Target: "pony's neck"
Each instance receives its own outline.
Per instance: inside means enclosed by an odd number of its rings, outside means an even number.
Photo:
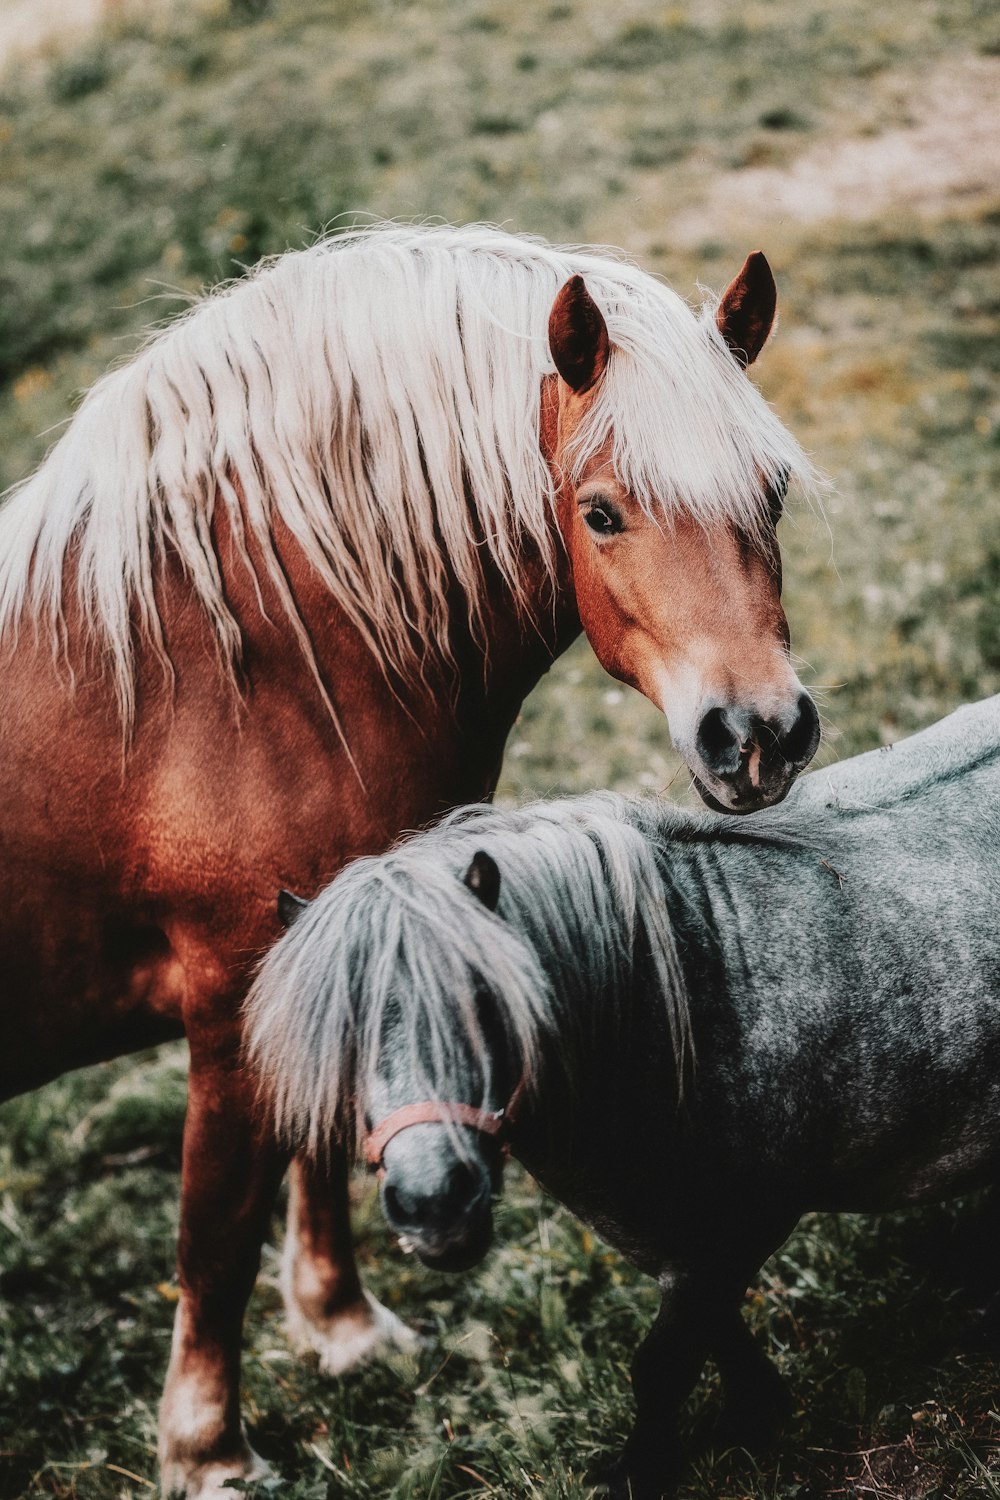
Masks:
[[[697,1056],[679,1056],[667,1009],[671,997],[662,997],[641,945],[621,976],[621,992],[613,1005],[589,982],[581,992],[564,1057],[544,1072],[537,1099],[528,1106],[515,1131],[514,1152],[554,1195],[637,1263],[655,1272],[656,1247],[671,1230],[656,1217],[684,1172],[684,1131],[697,1088]],[[699,851],[680,845],[671,848],[669,861],[657,860],[660,879],[655,892],[666,904],[691,1000],[700,1003],[703,976],[714,962],[705,912],[692,903],[688,887],[697,887]],[[554,957],[574,972],[585,973],[587,966],[579,953]]]
[[[661,1153],[677,1121],[678,1063],[667,1017],[657,1003],[641,958],[636,958],[620,976],[620,989],[613,1002],[590,982],[563,1004],[575,1012],[563,1021],[569,1031],[564,1047],[544,1062],[537,1097],[527,1104],[516,1134],[515,1151],[539,1178],[568,1202],[582,1194],[588,1201],[596,1189],[588,1165],[597,1154],[620,1155],[623,1164],[652,1146]],[[570,973],[587,973],[586,955],[574,952],[552,955],[552,964]]]
[[[513,1152],[544,1187],[639,1267],[655,1275],[660,1268],[657,1247],[663,1231],[656,1221],[656,1203],[669,1193],[681,1119],[676,1103],[676,1064],[668,1035],[634,995],[630,1024],[617,1031],[607,1017],[591,1032],[589,1045],[574,1060],[572,1076],[542,1078],[538,1098],[525,1107],[513,1133]]]

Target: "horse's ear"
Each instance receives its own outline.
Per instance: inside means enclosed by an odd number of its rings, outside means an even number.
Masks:
[[[570,388],[579,394],[586,392],[599,380],[606,367],[610,351],[610,342],[605,319],[587,289],[582,275],[574,275],[561,288],[551,309],[548,327],[549,348],[558,373]]]
[[[754,362],[764,346],[774,324],[776,308],[776,288],[771,270],[763,252],[755,251],[748,256],[741,270],[722,296],[716,315],[717,327],[737,362],[745,369]]]
[[[475,853],[463,881],[490,912],[495,912],[499,899],[501,878],[498,866],[489,854],[480,850]]]
[[[279,891],[277,902],[277,911],[280,922],[286,929],[292,927],[310,903],[306,900],[285,889]]]

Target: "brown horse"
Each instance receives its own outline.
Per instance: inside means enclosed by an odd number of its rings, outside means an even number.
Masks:
[[[241,1426],[238,1393],[241,1324],[277,1189],[288,1164],[242,1062],[241,1007],[255,961],[278,932],[275,890],[315,891],[353,856],[381,849],[452,805],[491,796],[506,737],[524,696],[583,625],[605,667],[661,704],[699,786],[716,805],[741,812],[779,800],[817,746],[817,713],[789,665],[774,525],[789,474],[809,471],[802,454],[744,375],[772,327],[775,289],[763,256],[752,255],[717,307],[699,318],[667,288],[622,261],[487,231],[377,227],[288,255],[224,294],[211,297],[93,390],[39,471],[7,499],[0,521],[0,1098],[37,1086],[61,1071],[184,1034],[191,1048],[179,1239],[180,1300],[159,1428],[163,1487],[215,1497],[227,1477],[262,1473]],[[344,1161],[333,1150],[329,1173],[296,1167],[285,1256],[285,1294],[293,1336],[335,1372],[409,1333],[363,1292],[351,1254]]]

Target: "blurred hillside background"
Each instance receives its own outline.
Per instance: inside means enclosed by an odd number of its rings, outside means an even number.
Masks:
[[[778,277],[781,324],[754,377],[832,481],[823,516],[792,504],[781,528],[793,645],[823,708],[827,760],[887,742],[1000,685],[1000,14],[993,0],[690,0],[686,3],[342,0],[4,1],[0,31],[0,488],[31,470],[89,383],[201,290],[356,213],[494,221],[554,238],[618,243],[689,298],[725,285],[749,249],[764,248]],[[268,1250],[247,1338],[246,1395],[259,1446],[288,1477],[287,1496],[583,1495],[584,1464],[627,1428],[629,1355],[656,1302],[652,1291],[516,1174],[498,1225],[501,1245],[481,1274],[448,1282],[403,1262],[382,1235],[371,1195],[359,1185],[359,1228],[373,1286],[437,1338],[422,1360],[331,1383],[289,1355],[281,1333],[274,1250]],[[0,1497],[148,1494],[154,1473],[155,1411],[169,1343],[184,1055],[167,1049],[70,1078],[0,1110]],[[882,1222],[810,1219],[768,1269],[752,1300],[752,1319],[792,1382],[801,1410],[782,1449],[756,1467],[738,1454],[702,1458],[683,1496],[1000,1496],[996,1364],[952,1347],[967,1306],[938,1264],[940,1244],[959,1241],[972,1208]],[[530,699],[510,744],[501,794],[509,798],[602,786],[686,793],[660,714],[606,678],[581,644]],[[711,1406],[710,1377],[691,1411],[697,1429]]]

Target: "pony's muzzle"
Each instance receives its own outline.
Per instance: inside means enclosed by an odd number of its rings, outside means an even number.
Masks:
[[[717,703],[705,708],[695,732],[694,749],[707,774],[704,780],[695,774],[698,790],[709,805],[726,812],[749,812],[782,800],[796,775],[810,762],[818,747],[820,736],[819,714],[811,697],[803,690],[784,713],[772,713],[765,717],[738,703]]]
[[[466,1269],[481,1260],[492,1240],[492,1173],[480,1154],[474,1151],[466,1158],[456,1156],[443,1126],[426,1124],[407,1133],[408,1138],[387,1151],[381,1193],[382,1208],[390,1228],[412,1247],[425,1264],[444,1270]]]

